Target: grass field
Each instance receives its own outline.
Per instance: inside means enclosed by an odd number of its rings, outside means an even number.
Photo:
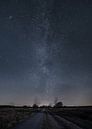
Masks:
[[[22,121],[31,115],[31,109],[30,109],[26,107],[20,107],[6,106],[0,106],[0,129],[7,129],[12,127],[17,123]]]
[[[51,112],[55,114],[68,120],[76,124],[84,129],[92,129],[92,107],[90,106],[86,106],[88,107],[84,106],[85,107],[82,106],[78,107],[67,107],[57,108],[53,108]]]

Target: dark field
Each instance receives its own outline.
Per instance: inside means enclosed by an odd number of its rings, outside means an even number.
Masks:
[[[53,129],[51,128],[49,126],[48,124],[47,126],[48,122],[50,123],[49,124],[54,125],[53,120],[58,123],[60,127],[64,126],[64,129],[66,129],[78,129],[74,127],[72,128],[71,125],[73,123],[74,125],[79,127],[81,129],[92,129],[92,108],[91,106],[87,107],[63,107],[59,108],[47,107],[43,106],[45,107],[39,107],[35,109],[30,107],[21,107],[5,106],[0,106],[0,129],[10,129],[14,127],[19,123],[21,123],[19,124],[26,122],[24,121],[30,118],[33,118],[34,115],[31,115],[35,112],[36,116],[38,114],[38,118],[36,117],[36,120],[39,119],[39,113],[43,115],[45,117],[46,115],[46,118],[44,119],[47,119],[47,120],[44,120],[44,125],[49,127],[49,128],[47,129]],[[42,118],[41,117],[41,121],[43,121],[42,119],[44,118]],[[46,121],[48,120],[49,119],[49,120],[47,123]],[[35,119],[34,122],[35,124]],[[71,122],[71,123],[67,123],[70,122]],[[57,129],[59,128],[54,128]],[[31,123],[30,124],[31,126]]]
[[[31,114],[31,109],[24,107],[20,107],[6,106],[0,106],[0,129],[7,129],[12,127],[16,125],[17,123],[22,121],[29,117]]]
[[[66,119],[67,120],[72,122],[80,127],[84,129],[92,129],[92,107],[90,106],[86,107],[65,107],[56,109],[52,109],[52,111],[51,111],[54,115],[58,115],[58,116]],[[56,117],[56,119],[60,120],[59,119],[59,118]]]

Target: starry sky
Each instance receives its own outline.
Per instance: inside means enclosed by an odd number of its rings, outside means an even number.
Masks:
[[[64,105],[92,105],[92,1],[90,0],[0,0],[0,104],[31,105],[35,101],[40,104],[53,104],[55,98],[58,97],[60,101],[63,101]]]

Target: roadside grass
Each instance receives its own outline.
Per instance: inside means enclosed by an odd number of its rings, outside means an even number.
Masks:
[[[92,107],[79,107],[75,108],[77,107],[68,108],[64,107],[66,108],[62,107],[64,108],[60,108],[52,109],[51,112],[55,115],[57,115],[61,117],[66,119],[67,120],[72,122],[80,127],[84,129],[91,129],[92,127]]]
[[[0,107],[0,129],[9,129],[13,127],[18,123],[28,118],[31,114],[31,110],[29,108],[17,107],[9,107],[5,106],[7,107]]]

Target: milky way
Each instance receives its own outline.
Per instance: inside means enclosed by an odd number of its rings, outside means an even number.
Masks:
[[[40,102],[38,104],[53,104],[56,97],[58,97],[60,101],[63,101],[64,105],[91,105],[92,103],[92,68],[92,35],[91,37],[92,29],[92,2],[89,0],[80,1],[66,0],[57,0],[59,1],[53,0],[45,0],[47,1],[39,0],[10,0],[6,1],[1,0],[0,3],[0,104],[12,104],[12,103],[20,105],[24,105],[26,104],[31,105],[35,100]]]

